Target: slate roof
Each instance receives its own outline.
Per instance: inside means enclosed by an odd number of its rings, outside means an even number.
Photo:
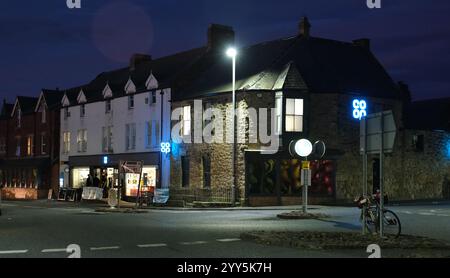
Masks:
[[[48,108],[51,109],[60,107],[62,98],[63,98],[65,92],[57,90],[42,89],[42,92],[43,94]]]
[[[372,53],[366,48],[352,43],[312,37],[307,38],[301,35],[257,44],[240,49],[237,58],[237,78],[236,82],[237,90],[249,91],[256,90],[277,90],[284,89],[307,90],[312,93],[338,93],[396,99],[400,99],[401,95],[398,87]],[[88,102],[101,100],[103,90],[108,83],[115,98],[125,94],[124,87],[130,77],[136,86],[138,92],[145,90],[145,82],[151,72],[159,82],[159,88],[172,88],[172,97],[174,101],[199,97],[231,91],[231,60],[221,51],[209,51],[206,47],[202,47],[141,63],[131,72],[129,67],[102,73],[89,83],[66,91],[72,105],[76,105],[76,99],[81,88],[84,91]]]
[[[23,115],[24,114],[33,113],[35,109],[38,99],[39,98],[23,96],[18,96],[17,98],[17,102],[18,102],[21,109]]]
[[[407,129],[426,130],[441,130],[450,131],[450,98],[442,98],[438,99],[435,99],[420,101],[411,102],[410,104],[405,107],[405,125]]]
[[[9,118],[13,109],[14,105],[14,104],[3,102],[2,108],[0,114],[0,119],[5,119]]]
[[[239,50],[236,62],[236,85],[238,90],[271,90],[279,87],[295,89],[308,89],[314,93],[342,93],[387,98],[400,98],[398,87],[371,52],[363,47],[350,43],[311,37],[294,36],[290,38],[271,41],[254,45]],[[231,91],[231,60],[222,53],[212,53],[206,56],[190,69],[188,74],[176,85],[175,99],[191,98],[209,94]],[[281,86],[280,80],[284,80],[286,82]]]

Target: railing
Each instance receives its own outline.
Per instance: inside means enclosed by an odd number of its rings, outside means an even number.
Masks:
[[[231,203],[232,197],[232,188],[170,188],[170,198],[173,200],[182,200],[188,203],[191,203],[195,201],[204,202],[214,202]]]

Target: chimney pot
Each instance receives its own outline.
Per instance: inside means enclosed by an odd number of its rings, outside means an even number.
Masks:
[[[152,58],[150,55],[142,54],[133,54],[130,59],[130,71],[134,71],[138,65],[144,62],[149,62],[153,59]]]
[[[299,35],[304,36],[302,37],[308,38],[310,37],[310,33],[311,25],[307,17],[305,15],[301,20],[299,24]]]

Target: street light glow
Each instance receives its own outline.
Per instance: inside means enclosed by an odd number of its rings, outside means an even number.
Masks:
[[[312,152],[313,148],[312,144],[309,140],[305,139],[301,139],[295,143],[295,151],[299,156],[304,157],[308,157]]]
[[[235,48],[231,47],[232,48],[228,48],[226,52],[226,55],[231,58],[235,58],[237,55],[237,50]]]

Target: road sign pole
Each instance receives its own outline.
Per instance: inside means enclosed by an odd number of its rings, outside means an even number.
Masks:
[[[381,135],[380,148],[380,186],[379,184],[380,188],[379,187],[380,193],[380,210],[379,214],[380,220],[379,218],[380,233],[380,237],[383,237],[384,227],[383,228],[384,211],[383,213],[384,207],[384,194],[383,190],[384,184],[384,173],[383,169],[384,165],[384,134],[382,131]],[[384,128],[384,115],[383,113],[380,119],[381,121],[381,129],[383,132]]]
[[[362,120],[364,136],[363,137],[363,184],[362,182],[363,188],[363,197],[365,198],[367,195],[367,158],[368,160],[366,148],[367,144],[367,125],[366,118],[363,118]],[[364,236],[367,232],[366,221],[366,215],[364,209],[362,212],[362,232]]]

